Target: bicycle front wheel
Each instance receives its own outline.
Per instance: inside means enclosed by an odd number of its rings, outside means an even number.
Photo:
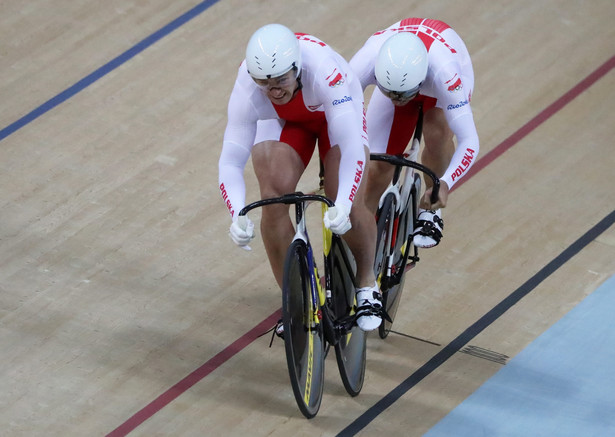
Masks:
[[[293,392],[298,406],[306,418],[313,418],[317,413],[321,404],[324,382],[324,370],[325,344],[322,326],[318,317],[319,313],[318,291],[312,289],[313,282],[311,277],[314,273],[309,270],[307,244],[301,240],[295,240],[291,245],[288,250],[285,262],[283,288],[283,313],[284,339],[288,369]]]
[[[387,271],[388,255],[391,249],[391,243],[390,238],[392,234],[394,215],[394,195],[390,192],[385,198],[381,207],[377,213],[377,232],[376,249],[374,265],[374,272],[379,285],[386,288],[387,282]]]
[[[383,304],[391,321],[384,319],[379,328],[379,335],[382,339],[386,338],[391,330],[401,300],[401,296],[403,291],[406,271],[409,267],[407,263],[408,259],[414,254],[412,261],[412,266],[416,261],[416,249],[413,243],[414,222],[415,218],[418,214],[418,194],[420,190],[420,177],[415,173],[414,178],[413,186],[408,195],[407,206],[402,212],[398,219],[396,240],[393,260],[391,272],[391,276],[386,279],[387,285],[383,291]],[[381,222],[379,220],[378,225],[379,234],[380,230]],[[386,226],[386,222],[383,222],[383,226]]]
[[[382,293],[383,299],[383,305],[392,321],[394,319],[399,299],[400,285],[393,285],[393,272],[388,270],[389,255],[393,249],[391,240],[394,236],[393,233],[395,216],[394,213],[394,195],[390,192],[385,198],[381,207],[378,212],[377,229],[377,236],[376,255],[374,265],[374,271]],[[391,329],[392,323],[384,318],[378,329],[379,335],[382,339],[386,338]]]
[[[351,254],[341,239],[338,243],[333,245],[333,261],[332,310],[338,324],[345,325],[341,330],[341,336],[335,346],[336,356],[338,367],[343,384],[348,394],[355,397],[359,394],[363,386],[366,363],[366,334],[353,322],[350,327],[345,320],[352,320],[356,306],[356,298],[353,266],[349,258]]]

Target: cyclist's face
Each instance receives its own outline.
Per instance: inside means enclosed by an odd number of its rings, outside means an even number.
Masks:
[[[282,105],[288,103],[292,98],[298,86],[295,69],[291,69],[290,71],[278,77],[266,79],[253,79],[256,83],[266,94],[269,99],[274,103],[278,105]]]
[[[402,92],[390,91],[383,87],[378,83],[376,84],[380,90],[386,97],[390,99],[395,106],[403,106],[407,104],[417,96],[420,89],[420,85],[412,90]]]
[[[413,99],[416,97],[416,94],[413,95],[408,97],[390,96],[389,97],[394,105],[397,106],[403,106],[407,104]]]

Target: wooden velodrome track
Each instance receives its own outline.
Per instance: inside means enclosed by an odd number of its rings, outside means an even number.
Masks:
[[[532,341],[615,272],[614,186],[615,42],[615,3],[609,0],[482,1],[300,1],[180,0],[171,2],[34,0],[29,2],[5,1],[0,6],[0,200],[2,204],[0,226],[0,436],[58,435],[223,436],[308,436],[358,432],[362,435],[415,436],[423,434]],[[217,188],[217,164],[226,117],[227,99],[249,35],[263,24],[280,21],[294,30],[316,34],[349,59],[371,33],[410,15],[446,20],[464,38],[472,56],[476,79],[472,105],[481,141],[480,159],[471,175],[455,188],[445,212],[445,236],[440,246],[422,253],[420,265],[409,273],[395,331],[384,341],[370,335],[366,379],[362,393],[354,399],[344,393],[333,358],[328,358],[325,394],[319,416],[308,422],[298,411],[289,385],[282,342],[256,337],[276,321],[280,300],[259,237],[250,253],[235,248],[227,235],[229,220]],[[246,170],[249,201],[258,199],[251,165]],[[309,168],[301,188],[313,188],[317,171]]]

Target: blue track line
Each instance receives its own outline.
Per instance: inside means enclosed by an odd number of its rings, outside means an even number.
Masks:
[[[129,49],[68,88],[0,131],[0,141],[7,137],[44,114],[70,98],[146,49],[181,26],[197,16],[219,1],[220,0],[205,0],[138,43]]]

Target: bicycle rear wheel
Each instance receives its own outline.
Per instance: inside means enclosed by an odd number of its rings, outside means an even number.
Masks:
[[[402,290],[403,292],[404,277],[402,277],[399,284],[394,285],[383,293],[383,304],[391,321],[384,319],[379,327],[379,336],[383,339],[387,337],[391,330],[401,298]]]
[[[288,250],[285,262],[283,288],[283,308],[284,340],[288,369],[293,392],[298,406],[305,417],[311,418],[316,415],[320,407],[324,383],[324,370],[325,344],[322,326],[317,316],[319,312],[319,306],[318,299],[313,299],[311,274],[308,265],[308,252],[306,243],[301,240],[295,240],[291,245]]]
[[[333,244],[333,258],[332,309],[338,326],[343,325],[340,329],[341,335],[335,346],[337,364],[343,384],[348,394],[355,397],[359,394],[363,386],[366,364],[366,333],[359,328],[353,321],[353,317],[356,305],[356,298],[353,266],[350,260],[350,254],[341,239],[337,244]]]

